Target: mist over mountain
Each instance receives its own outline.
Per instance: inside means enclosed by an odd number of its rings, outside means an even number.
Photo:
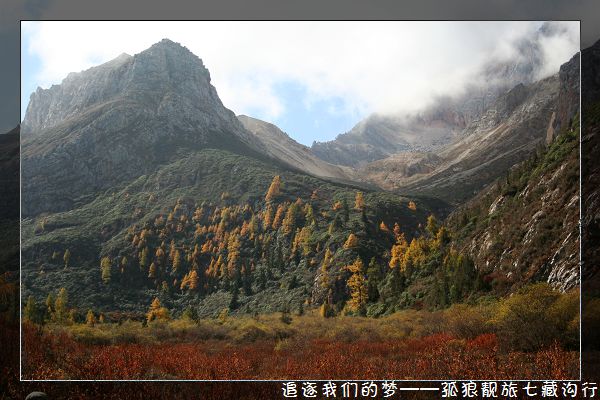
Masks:
[[[418,191],[424,193],[431,193],[456,203],[467,200],[504,173],[514,165],[526,159],[535,152],[536,147],[543,145],[552,122],[552,115],[556,108],[559,90],[559,81],[557,75],[535,83],[529,86],[519,85],[498,98],[494,104],[477,120],[470,123],[455,140],[435,153],[444,161],[428,174],[414,177],[408,180],[396,183],[396,189],[402,187],[404,191]]]
[[[471,123],[480,118],[485,111],[492,106],[498,97],[519,84],[527,85],[553,74],[558,71],[549,71],[549,66],[564,63],[567,59],[557,63],[555,58],[548,48],[548,42],[565,32],[564,27],[557,23],[547,22],[532,36],[520,37],[505,50],[497,53],[493,59],[487,61],[470,78],[461,90],[439,97],[419,112],[408,113],[401,111],[394,114],[373,114],[357,124],[353,129],[328,142],[315,142],[311,147],[314,153],[325,161],[349,166],[358,167],[402,151],[434,151],[452,142]]]

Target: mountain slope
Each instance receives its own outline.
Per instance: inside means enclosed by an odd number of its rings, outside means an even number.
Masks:
[[[124,55],[106,64],[66,78],[61,85],[34,93],[23,124],[22,274],[24,298],[31,295],[40,300],[64,287],[79,311],[91,308],[108,312],[127,312],[139,319],[155,296],[177,314],[190,306],[203,315],[213,315],[227,308],[234,312],[266,312],[301,306],[307,301],[315,306],[327,302],[341,309],[349,297],[347,265],[359,258],[379,260],[383,264],[397,233],[379,226],[399,224],[408,239],[421,235],[421,227],[431,213],[443,218],[449,211],[444,201],[416,196],[410,198],[335,182],[343,179],[344,169],[325,164],[273,127],[256,120],[245,119],[253,134],[221,103],[200,60],[180,45],[165,40],[132,57]],[[301,170],[333,176],[327,180],[304,174]]]
[[[476,266],[499,291],[510,291],[529,282],[546,281],[561,290],[567,290],[580,285],[579,266],[579,192],[578,188],[579,170],[579,124],[576,120],[574,125],[562,131],[548,148],[513,169],[502,179],[488,188],[450,217],[450,225],[457,234],[456,239],[472,257]]]
[[[350,131],[340,135],[333,141],[321,143],[315,141],[311,148],[314,154],[328,162],[347,166],[358,167],[366,163],[384,158],[392,154],[402,151],[409,151],[432,150],[450,141],[463,127],[460,121],[455,121],[456,116],[437,110],[427,115],[415,117],[391,116],[374,114],[361,121]]]
[[[457,234],[456,240],[473,258],[478,269],[501,290],[511,290],[528,282],[543,280],[564,291],[579,285],[581,281],[579,265],[579,212],[580,202],[579,181],[581,172],[579,165],[579,69],[580,57],[577,53],[569,62],[561,66],[558,76],[560,86],[553,116],[546,139],[551,142],[544,148],[539,148],[533,156],[512,168],[494,184],[489,186],[450,217],[450,225]]]
[[[600,167],[597,156],[600,151],[600,39],[592,46],[582,51],[581,59],[582,75],[582,141],[581,147],[582,155],[582,222],[583,282],[586,297],[598,297],[600,293],[600,248],[597,244],[600,240]],[[588,346],[596,341],[591,339],[587,342]],[[589,337],[594,337],[592,332]],[[594,330],[591,327],[588,331]]]
[[[300,144],[295,141],[273,124],[240,114],[238,118],[245,128],[256,136],[256,137],[263,145],[266,152],[274,158],[278,159],[302,171],[315,176],[330,178],[345,181],[350,181],[353,173],[350,169],[335,165],[329,164],[314,156],[309,148]]]
[[[433,169],[426,173],[407,177],[390,174],[375,182],[388,189],[433,195],[454,203],[465,201],[517,163],[527,158],[545,139],[556,105],[559,88],[559,80],[556,75],[528,86],[518,85],[502,96],[479,118],[470,123],[455,141],[434,153],[438,160]],[[378,161],[380,168],[386,170],[394,168],[395,162],[393,158]],[[365,179],[377,179],[370,168],[362,169]]]
[[[331,209],[339,201],[352,203],[357,189],[330,183],[302,174],[283,171],[274,165],[224,150],[203,149],[162,167],[152,174],[139,177],[122,188],[108,191],[89,203],[70,211],[55,213],[23,221],[23,292],[40,299],[64,286],[78,307],[112,311],[142,313],[154,296],[160,295],[162,303],[179,312],[193,305],[202,316],[215,315],[230,303],[235,275],[213,276],[210,266],[222,257],[224,266],[234,261],[230,238],[238,238],[241,245],[239,263],[230,267],[239,274],[243,266],[252,282],[248,291],[239,295],[239,310],[243,312],[257,311],[264,312],[299,306],[314,295],[318,305],[323,301],[321,284],[318,278],[319,266],[328,248],[336,255],[330,273],[338,283],[332,295],[336,302],[346,300],[344,265],[359,253],[365,258],[380,257],[393,243],[393,236],[376,228],[381,220],[392,226],[397,221],[409,237],[418,235],[419,227],[432,212],[443,217],[447,210],[442,202],[420,198],[412,198],[418,205],[416,212],[407,207],[410,199],[387,193],[365,192],[366,211],[364,218],[359,211],[350,208],[346,222],[343,208]],[[296,227],[286,234],[283,227],[264,226],[265,220],[274,219],[275,210],[280,209],[286,217],[299,197],[303,200]],[[183,256],[180,270],[172,271],[172,260],[160,261],[159,248],[169,254],[171,240]],[[294,253],[296,238],[304,228],[312,231],[308,253]],[[281,175],[282,189],[275,201],[268,203],[263,199],[273,177]],[[180,290],[184,276],[195,268],[202,284],[193,290]],[[103,283],[99,266],[105,256],[112,262],[110,283]],[[354,251],[346,251],[343,246],[351,232],[360,239],[360,244]],[[195,256],[195,246],[201,247],[213,243],[214,251]],[[142,262],[144,246],[133,237],[146,238],[148,261]],[[309,204],[314,213],[315,225],[311,225],[305,214]],[[242,232],[251,222],[256,223],[256,235]],[[70,255],[69,265],[65,266],[63,255],[68,248]],[[152,274],[151,262],[157,265],[156,277]],[[128,261],[124,270],[121,265],[123,257]]]

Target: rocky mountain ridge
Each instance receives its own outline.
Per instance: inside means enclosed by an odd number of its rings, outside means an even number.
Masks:
[[[210,81],[210,76],[200,59],[180,45],[166,39],[132,57],[123,55],[112,61],[80,73],[69,75],[62,83],[47,90],[38,90],[32,96],[23,124],[22,144],[23,186],[23,216],[35,215],[42,212],[67,210],[77,204],[92,200],[95,194],[152,171],[158,166],[196,149],[214,147],[265,158],[265,150],[242,125],[231,111],[224,107]]]
[[[381,186],[389,190],[424,193],[437,196],[456,203],[471,197],[514,165],[526,159],[545,139],[552,115],[555,110],[559,88],[559,76],[553,76],[530,85],[517,85],[499,98],[478,118],[469,123],[453,141],[432,154],[429,159],[435,158],[438,162],[430,165],[429,171],[423,171],[412,176],[400,176],[390,173],[384,176],[374,174],[372,170],[389,171],[399,168],[397,159],[391,158],[378,161],[376,167],[366,167],[361,170],[365,179],[374,180]]]
[[[341,181],[351,181],[354,174],[352,170],[343,166],[333,165],[323,161],[314,155],[309,148],[295,141],[273,124],[240,114],[238,118],[245,128],[254,135],[262,144],[266,152],[272,157],[283,161],[297,169],[315,176],[335,179]]]

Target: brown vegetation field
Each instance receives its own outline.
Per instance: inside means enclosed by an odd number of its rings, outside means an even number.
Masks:
[[[407,310],[377,319],[357,317],[322,318],[315,309],[303,315],[276,314],[239,317],[222,316],[216,319],[200,320],[182,319],[145,322],[129,321],[109,323],[58,325],[48,324],[43,326],[27,323],[23,324],[23,378],[30,379],[194,379],[206,380],[269,379],[276,380],[335,379],[339,380],[370,379],[420,380],[425,379],[576,379],[579,374],[579,355],[576,341],[577,331],[556,331],[534,319],[525,324],[516,324],[516,316],[503,309],[508,307],[504,302],[475,306],[457,305],[439,311]],[[557,298],[557,303],[576,302],[577,296],[564,297]],[[572,325],[569,317],[565,325]]]

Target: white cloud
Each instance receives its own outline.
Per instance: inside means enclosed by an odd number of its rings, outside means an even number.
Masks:
[[[31,79],[44,88],[59,82],[70,72],[82,70],[111,59],[123,52],[136,54],[163,38],[169,38],[187,47],[202,59],[211,73],[212,81],[225,105],[237,113],[258,113],[275,118],[285,113],[285,104],[278,96],[275,85],[285,82],[294,82],[306,87],[305,104],[328,98],[343,98],[343,108],[335,107],[335,112],[361,113],[417,110],[425,105],[435,96],[456,93],[467,83],[480,65],[491,57],[508,56],[513,49],[511,44],[514,39],[534,31],[541,24],[530,22],[23,22],[23,34],[28,36],[30,45],[27,51],[41,59],[41,68],[38,75],[22,79]],[[544,44],[544,53],[548,60],[546,74],[553,72],[578,49],[578,22],[568,24],[567,35],[556,37]]]
[[[579,23],[562,23],[556,28],[560,31],[553,35],[542,37],[541,42],[541,46],[544,59],[544,63],[543,68],[539,71],[538,76],[540,79],[551,75],[557,71],[563,63],[570,59],[574,54],[573,48],[580,49],[580,40]]]

